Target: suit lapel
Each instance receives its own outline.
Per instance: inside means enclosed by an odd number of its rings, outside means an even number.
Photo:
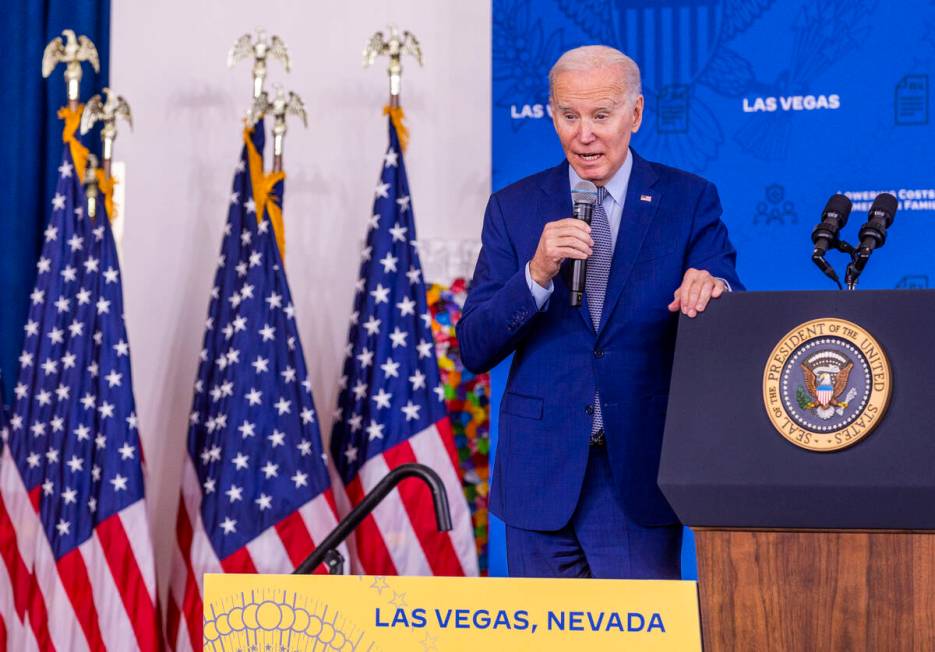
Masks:
[[[567,160],[553,168],[550,172],[542,181],[540,186],[541,192],[537,208],[537,212],[540,219],[540,231],[549,222],[564,218],[571,217],[573,208],[571,198],[571,192],[569,180],[568,164]],[[555,293],[562,292],[562,301],[567,303],[570,289],[562,272],[552,279],[555,284],[554,299]],[[590,331],[594,330],[585,300],[580,308],[568,308],[577,312]],[[567,260],[563,267],[563,272],[568,264]]]
[[[608,281],[608,285],[598,333],[603,330],[618,301],[640,251],[649,226],[654,218],[661,199],[661,194],[651,189],[657,178],[656,174],[648,163],[633,151],[633,165],[620,225],[615,245]]]

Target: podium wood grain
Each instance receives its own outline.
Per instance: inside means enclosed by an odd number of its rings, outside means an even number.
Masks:
[[[696,528],[696,539],[703,637],[706,652],[749,650],[787,652],[825,650],[834,651],[912,651],[935,650],[935,532],[835,531],[746,531]]]

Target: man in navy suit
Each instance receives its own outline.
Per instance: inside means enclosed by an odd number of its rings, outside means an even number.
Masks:
[[[601,45],[566,51],[549,74],[551,115],[567,160],[492,194],[485,213],[481,252],[458,331],[463,364],[475,372],[486,371],[514,353],[503,403],[489,508],[506,522],[508,566],[512,577],[680,578],[681,526],[656,485],[678,314],[694,317],[725,291],[741,288],[716,189],[700,177],[643,159],[629,148],[630,135],[640,128],[644,107],[638,66],[621,52]],[[571,189],[583,179],[599,187],[591,226],[572,217]],[[583,306],[571,306],[567,273],[571,261],[588,259],[588,273]]]

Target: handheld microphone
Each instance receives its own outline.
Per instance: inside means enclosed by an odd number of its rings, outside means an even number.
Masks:
[[[572,190],[573,212],[573,218],[582,220],[590,226],[592,215],[593,207],[597,200],[597,186],[590,181],[582,180],[576,184]],[[586,285],[586,267],[587,261],[575,259],[572,263],[570,302],[573,307],[581,306]]]
[[[812,255],[813,262],[821,269],[823,273],[834,281],[840,289],[841,284],[834,270],[824,257],[828,250],[839,247],[839,232],[846,224],[852,208],[852,203],[847,197],[841,194],[834,194],[828,201],[822,213],[822,218],[820,223],[814,227],[811,238],[815,246]]]
[[[855,253],[853,261],[847,268],[846,281],[849,287],[853,287],[868,261],[870,256],[875,249],[882,248],[886,241],[887,230],[891,225],[898,207],[898,202],[895,196],[889,193],[881,193],[875,199],[868,213],[868,220],[859,230],[860,245]]]

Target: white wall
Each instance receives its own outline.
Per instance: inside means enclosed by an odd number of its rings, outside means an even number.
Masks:
[[[250,63],[228,70],[225,57],[236,37],[257,27],[282,36],[290,51],[294,70],[288,76],[275,61],[268,81],[282,83],[305,98],[309,129],[292,122],[285,145],[287,269],[323,432],[329,432],[360,250],[387,135],[382,113],[388,86],[384,60],[376,68],[362,69],[361,54],[369,35],[391,22],[416,34],[423,46],[425,68],[404,60],[402,98],[412,136],[407,162],[420,240],[477,240],[489,189],[490,153],[490,2],[422,0],[323,2],[222,0],[161,0],[157,2],[113,2],[111,87],[127,98],[133,109],[134,132],[122,128],[114,153],[127,167],[123,276],[135,391],[148,465],[148,490],[161,588],[165,598],[192,386],[233,171],[241,145],[241,118],[251,96]]]

